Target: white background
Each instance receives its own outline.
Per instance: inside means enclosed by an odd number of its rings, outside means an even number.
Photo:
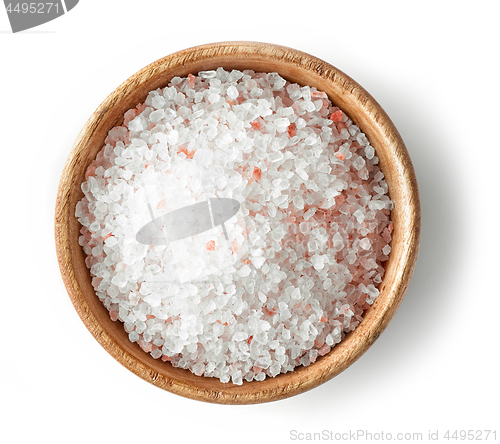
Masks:
[[[26,32],[12,35],[6,13],[0,9],[0,81],[1,248],[2,304],[0,310],[1,354],[1,441],[28,443],[147,443],[190,442],[288,443],[297,433],[367,431],[374,433],[424,433],[439,431],[440,443],[445,431],[495,429],[500,441],[499,374],[499,258],[498,211],[499,121],[498,4],[494,1],[308,1],[303,4],[273,0],[245,2],[227,1],[83,0],[65,16]],[[149,385],[116,362],[92,337],[74,311],[60,277],[54,247],[53,218],[56,192],[62,168],[79,131],[98,105],[123,81],[144,66],[168,54],[198,44],[231,40],[249,40],[280,44],[308,52],[340,68],[367,89],[390,115],[405,141],[417,173],[422,204],[423,227],[420,253],[413,279],[399,311],[383,335],[359,361],[331,381],[307,393],[270,404],[247,406],[220,406],[186,399]]]

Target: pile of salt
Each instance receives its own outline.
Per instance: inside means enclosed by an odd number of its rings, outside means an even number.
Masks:
[[[89,167],[82,187],[85,197],[77,204],[76,215],[82,225],[80,240],[96,293],[109,311],[112,319],[122,321],[131,341],[138,343],[145,352],[195,373],[238,384],[287,372],[299,365],[308,365],[327,353],[361,322],[364,310],[375,301],[384,272],[381,264],[389,257],[392,226],[389,218],[392,207],[375,152],[368,140],[341,110],[331,105],[325,93],[287,82],[276,74],[218,70],[173,79],[167,87],[150,92],[146,102],[126,112],[123,125],[112,129],[95,161]],[[146,223],[180,209],[213,199],[233,199],[240,203],[239,211],[222,225],[177,241],[146,245],[138,241],[137,233]]]

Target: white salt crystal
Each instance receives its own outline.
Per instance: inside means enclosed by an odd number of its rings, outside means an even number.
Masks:
[[[294,164],[296,169],[300,169],[302,170],[308,166],[308,164],[304,158],[302,157],[296,157],[294,161]]]
[[[139,339],[139,335],[136,331],[132,331],[129,335],[129,339],[131,342],[135,342]]]
[[[351,136],[356,136],[360,131],[359,127],[355,125],[351,125],[348,129],[349,132]]]
[[[89,227],[90,231],[95,232],[100,229],[100,223],[98,221],[94,221]]]
[[[293,199],[293,203],[295,207],[298,210],[302,210],[304,207],[304,200],[301,195],[296,195]]]
[[[327,278],[323,283],[323,289],[326,290],[332,286],[332,280],[329,278]]]
[[[216,323],[213,327],[213,329],[214,335],[218,337],[219,336],[224,332],[224,326],[219,323]]]
[[[367,159],[371,160],[374,157],[375,151],[373,147],[369,145],[368,144],[365,148],[365,154],[367,158]]]
[[[369,175],[368,171],[366,167],[361,167],[358,174],[360,178],[364,180],[368,180],[369,179]]]
[[[284,158],[283,153],[279,152],[273,152],[268,155],[268,160],[272,162],[278,162],[282,160]]]
[[[367,238],[362,238],[364,239],[360,240],[359,244],[362,249],[367,250],[371,249],[371,244],[369,239]]]
[[[257,257],[252,257],[251,260],[252,264],[256,267],[254,268],[260,269],[264,263],[265,262],[265,258],[261,256]]]
[[[208,101],[212,104],[216,103],[220,100],[221,96],[220,95],[216,93],[213,93],[208,96]]]
[[[228,97],[232,100],[235,100],[239,95],[238,89],[233,85],[232,85],[227,89],[227,93]]]
[[[356,137],[357,142],[363,147],[368,145],[369,143],[368,139],[366,137],[363,133],[359,133]]]
[[[250,275],[251,271],[250,267],[247,265],[242,266],[238,272],[238,274],[242,277],[246,277]]]
[[[161,357],[163,353],[162,352],[160,349],[156,348],[150,353],[153,358],[157,359]]]
[[[301,293],[299,288],[294,288],[293,293],[292,291],[291,297],[292,299],[299,300],[301,297]]]
[[[232,382],[236,385],[242,385],[242,374],[241,370],[239,370],[235,372],[232,377]]]
[[[353,215],[355,215],[354,216],[358,222],[358,223],[362,223],[363,222],[365,218],[365,214],[360,210],[356,210]]]
[[[372,210],[380,210],[384,208],[385,208],[385,203],[379,200],[371,200],[368,204],[369,209]]]
[[[86,212],[85,213],[86,204],[82,201],[81,201],[77,203],[75,210],[75,216],[77,217],[81,217],[85,216]]]
[[[235,341],[242,341],[247,339],[248,338],[248,334],[244,332],[236,332],[233,337]]]
[[[152,112],[149,117],[152,122],[157,123],[162,120],[165,116],[165,110],[161,109],[159,109],[157,110]]]
[[[373,284],[369,284],[367,287],[368,293],[371,298],[376,298],[379,294],[379,290],[376,288],[375,288]]]
[[[261,372],[257,374],[254,379],[257,381],[263,381],[265,378],[265,373],[263,372]]]
[[[179,132],[176,130],[171,130],[167,135],[167,141],[170,145],[174,145],[178,142],[179,138]]]
[[[143,121],[141,117],[142,116],[138,116],[128,123],[128,127],[130,131],[139,132],[139,131],[143,131],[145,128]]]
[[[357,156],[355,160],[354,160],[352,164],[358,171],[363,167],[364,167],[366,162],[365,161],[361,156]]]
[[[304,214],[304,220],[308,220],[312,217],[313,217],[317,210],[317,208],[315,207],[310,207]]]
[[[205,366],[203,363],[199,362],[193,366],[192,371],[195,375],[200,376],[202,376],[205,371]]]
[[[325,263],[325,257],[324,255],[320,255],[316,254],[310,259],[313,266],[317,271],[321,271],[324,267]]]
[[[318,171],[324,173],[328,174],[331,172],[332,168],[328,164],[327,162],[322,162],[318,167]]]
[[[118,287],[123,287],[126,285],[127,281],[126,275],[124,273],[120,272],[116,274],[111,281],[114,284]]]
[[[152,99],[151,103],[154,108],[158,110],[164,107],[166,102],[165,98],[159,94]]]
[[[290,124],[290,122],[288,118],[277,118],[279,119],[275,119],[273,123],[277,126],[280,127],[288,127]]]
[[[215,78],[217,74],[216,71],[211,70],[209,71],[200,71],[198,74],[199,77],[203,79],[208,79]]]
[[[259,329],[262,331],[268,331],[271,327],[271,325],[266,321],[260,321],[259,325]]]

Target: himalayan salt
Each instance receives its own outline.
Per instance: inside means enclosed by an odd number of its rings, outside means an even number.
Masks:
[[[145,102],[126,112],[121,126],[111,129],[103,147],[89,167],[82,188],[84,195],[74,211],[82,226],[79,242],[85,253],[96,294],[109,311],[111,319],[121,321],[130,339],[153,357],[200,375],[239,385],[246,381],[260,381],[292,370],[299,365],[309,365],[325,355],[361,322],[363,311],[376,299],[384,273],[383,262],[389,255],[392,228],[387,184],[368,139],[343,111],[332,105],[326,94],[313,88],[289,83],[276,74],[217,69],[182,78],[175,76],[167,87],[150,92]]]

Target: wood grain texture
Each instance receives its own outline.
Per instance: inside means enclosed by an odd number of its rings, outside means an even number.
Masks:
[[[409,283],[416,261],[420,235],[420,203],[415,173],[408,153],[397,130],[385,112],[369,93],[348,76],[328,63],[305,53],[282,46],[251,42],[226,42],[200,46],[184,50],[161,59],[144,68],[119,86],[99,107],[90,118],[77,138],[63,171],[58,191],[55,216],[55,235],[58,261],[66,288],[74,306],[85,325],[98,342],[119,362],[141,378],[161,388],[186,397],[203,401],[226,404],[248,404],[272,401],[298,394],[315,387],[337,375],[358,359],[383,332],[399,306]],[[86,256],[78,243],[80,226],[74,214],[76,204],[83,196],[81,187],[87,167],[103,146],[108,131],[115,126],[122,124],[124,112],[145,101],[149,91],[166,86],[172,77],[216,68],[220,66],[229,69],[249,69],[262,72],[277,72],[289,81],[315,87],[326,92],[334,104],[343,109],[367,136],[374,147],[389,187],[389,194],[395,205],[392,215],[394,226],[391,255],[386,265],[386,274],[380,286],[380,295],[366,313],[361,324],[328,354],[307,367],[299,367],[292,372],[262,381],[244,382],[242,386],[222,383],[214,378],[198,377],[188,371],[154,359],[136,344],[130,342],[121,323],[111,321],[108,312],[98,299],[91,284],[91,276],[84,262]]]

